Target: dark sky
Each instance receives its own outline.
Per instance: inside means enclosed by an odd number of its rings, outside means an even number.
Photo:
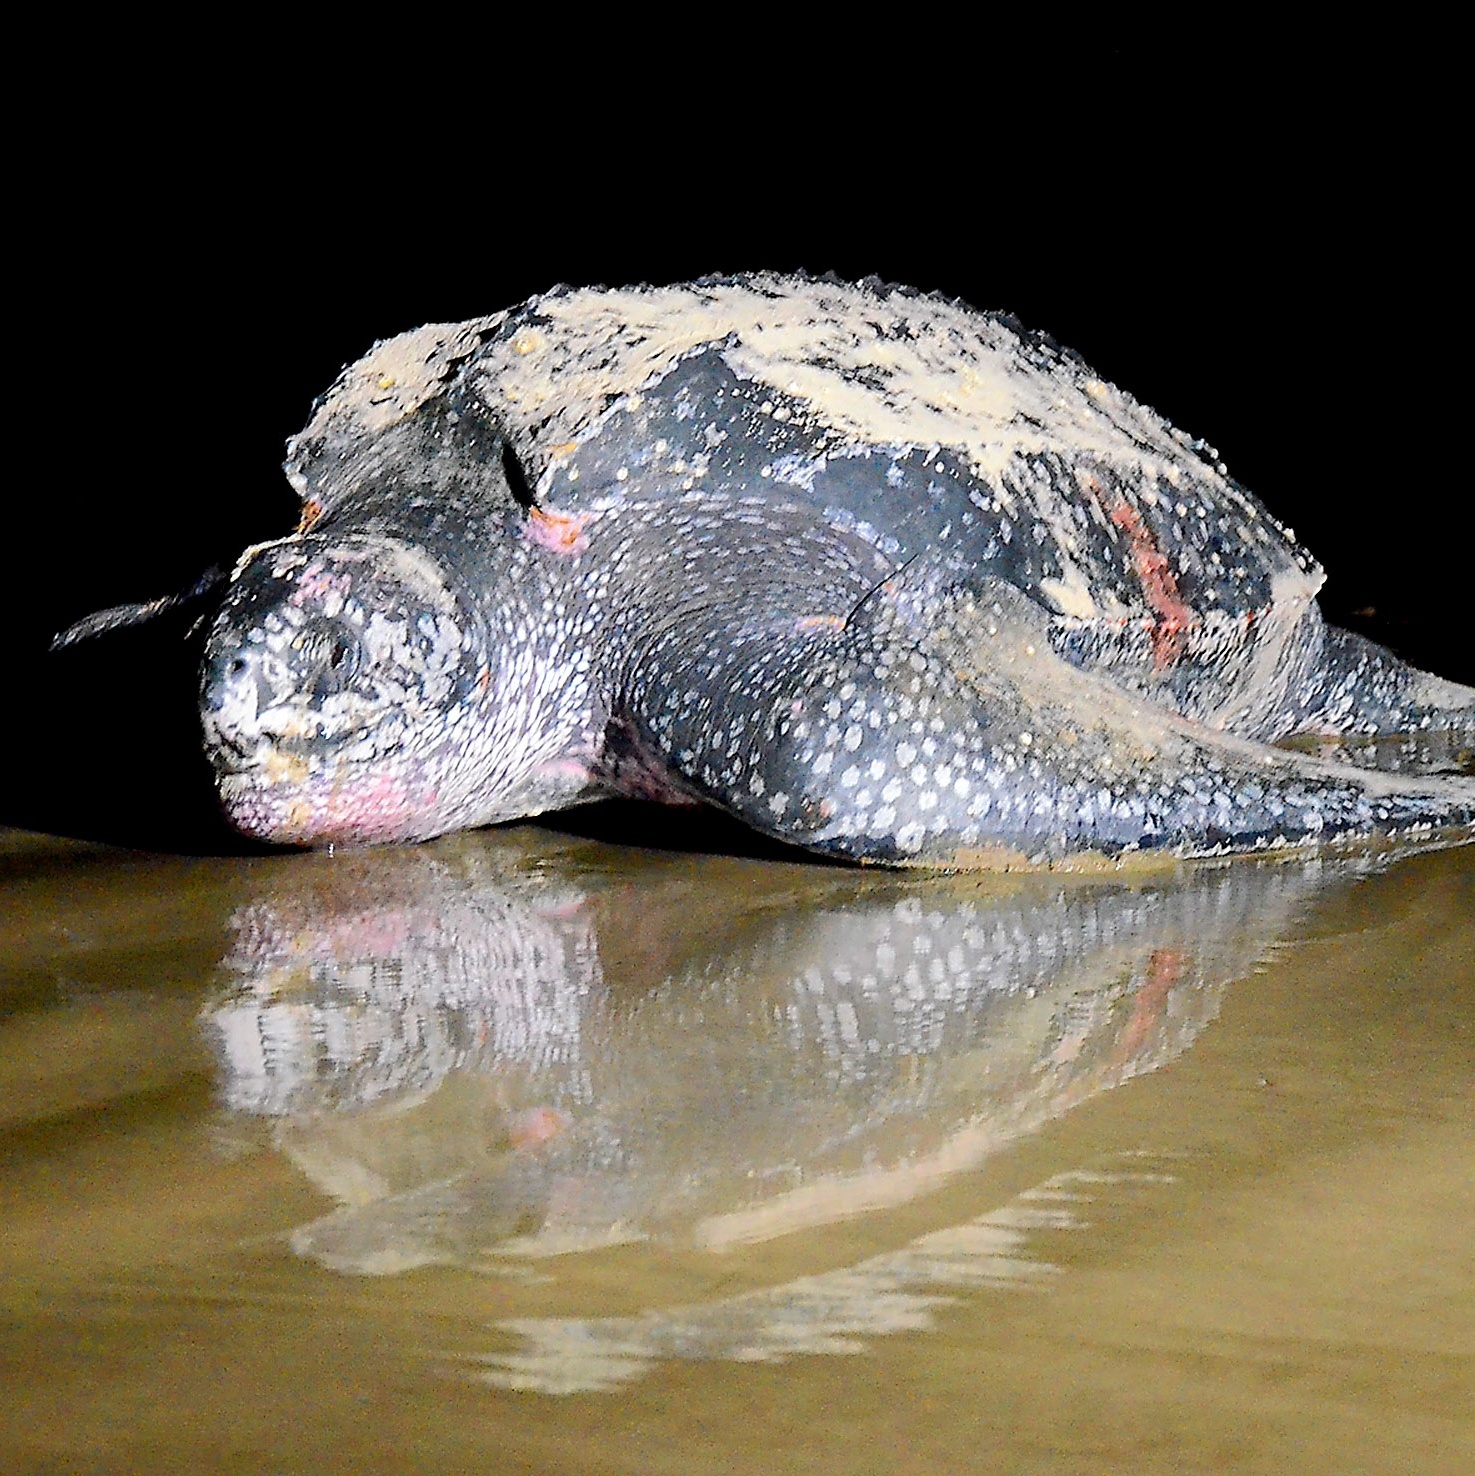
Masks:
[[[608,114],[587,91],[577,108],[555,89],[498,91],[492,74],[477,106],[368,90],[360,102],[305,109],[236,92],[212,99],[207,80],[93,120],[88,143],[38,155],[23,191],[28,269],[12,369],[40,394],[9,496],[13,579],[5,590],[26,721],[8,723],[3,812],[34,820],[39,796],[116,794],[141,752],[184,753],[177,707],[155,711],[159,641],[125,637],[62,668],[40,657],[42,637],[92,609],[178,590],[209,564],[292,526],[295,504],[279,470],[283,444],[342,365],[385,335],[502,308],[557,282],[624,284],[762,267],[879,276],[1008,311],[1079,351],[1102,374],[1218,448],[1231,470],[1322,559],[1329,576],[1322,604],[1448,675],[1475,682],[1469,635],[1472,568],[1466,368],[1468,243],[1455,229],[1457,163],[1442,118],[1437,71],[1423,88],[1414,57],[1385,58],[1375,38],[1335,59],[1302,47],[1281,64],[1115,42],[1022,62],[985,59],[948,77],[889,63],[885,48],[795,103],[780,65],[745,96],[741,77],[642,96]]]

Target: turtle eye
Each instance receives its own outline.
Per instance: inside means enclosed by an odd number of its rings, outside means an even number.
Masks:
[[[307,625],[293,638],[292,645],[304,686],[310,686],[318,699],[342,690],[350,684],[361,668],[363,653],[361,644],[356,636],[342,621],[320,620]]]
[[[535,506],[535,498],[525,470],[510,442],[504,441],[501,450],[502,467],[510,491],[515,501],[526,510]]]

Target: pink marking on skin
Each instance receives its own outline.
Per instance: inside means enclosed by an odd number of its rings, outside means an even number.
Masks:
[[[375,844],[417,838],[424,833],[423,818],[436,812],[438,793],[427,785],[412,789],[394,775],[381,773],[368,782],[353,787],[340,783],[307,791],[288,785],[247,794],[229,806],[233,822],[247,833],[275,843],[311,846]]]
[[[700,797],[681,787],[679,778],[658,759],[642,755],[621,763],[614,787],[616,793],[626,797],[677,807],[692,807],[702,803]]]
[[[288,602],[293,606],[300,607],[310,600],[317,601],[332,592],[346,599],[351,589],[350,577],[338,571],[331,571],[319,565],[311,565],[304,572],[297,582]]]
[[[394,838],[403,833],[404,822],[425,811],[428,796],[419,792],[412,797],[402,780],[390,773],[378,773],[366,784],[350,788],[335,788],[322,812],[323,819],[329,823],[340,820],[350,826],[356,839]]]
[[[584,761],[574,758],[557,758],[538,766],[536,772],[539,777],[565,778],[588,783],[592,778],[590,766]]]
[[[629,723],[620,723],[607,738],[605,750],[600,758],[599,777],[609,792],[625,797],[674,806],[690,807],[702,803],[701,797],[686,787],[680,775],[673,769],[665,756],[653,750]]]
[[[1134,570],[1147,604],[1154,616],[1149,627],[1154,670],[1160,672],[1173,665],[1183,653],[1189,631],[1195,623],[1195,612],[1183,599],[1178,581],[1169,559],[1162,551],[1152,531],[1132,504],[1120,496],[1108,500],[1099,482],[1088,476],[1085,484],[1105,509],[1112,523],[1126,534],[1130,544]]]
[[[589,546],[583,530],[589,520],[587,515],[564,514],[535,507],[530,510],[524,530],[526,537],[535,544],[557,554],[572,555],[582,553]]]

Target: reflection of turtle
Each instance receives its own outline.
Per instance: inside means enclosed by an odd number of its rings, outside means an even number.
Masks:
[[[1350,733],[1471,726],[1475,693],[1417,672],[1320,620],[1317,564],[1219,466],[1214,455],[1015,322],[893,288],[757,276],[662,289],[559,291],[485,320],[425,328],[382,344],[343,374],[292,447],[287,469],[306,505],[299,533],[250,551],[239,565],[210,642],[203,719],[228,814],[249,834],[307,844],[418,838],[619,793],[710,801],[769,834],[836,856],[944,866],[1149,848],[1201,853],[1475,821],[1475,783],[1455,777],[1403,780],[1265,746],[1298,731]]]
[[[274,1141],[342,1207],[292,1236],[294,1250],[346,1270],[381,1270],[439,1261],[475,1264],[515,1235],[535,1254],[648,1238],[722,1245],[914,1197],[1086,1099],[1179,1056],[1217,1013],[1224,988],[1262,958],[1322,887],[1361,868],[1332,860],[1215,866],[1136,881],[1039,877],[957,882],[698,857],[601,858],[597,848],[524,831],[328,857],[296,857],[252,875],[250,899],[234,911],[225,989],[203,1016],[219,1070],[219,1096],[234,1113],[272,1121]]]

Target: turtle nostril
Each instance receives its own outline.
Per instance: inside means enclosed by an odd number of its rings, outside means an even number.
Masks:
[[[237,708],[248,684],[252,666],[251,655],[242,648],[216,653],[206,662],[202,691],[206,709],[219,714],[229,708]]]

